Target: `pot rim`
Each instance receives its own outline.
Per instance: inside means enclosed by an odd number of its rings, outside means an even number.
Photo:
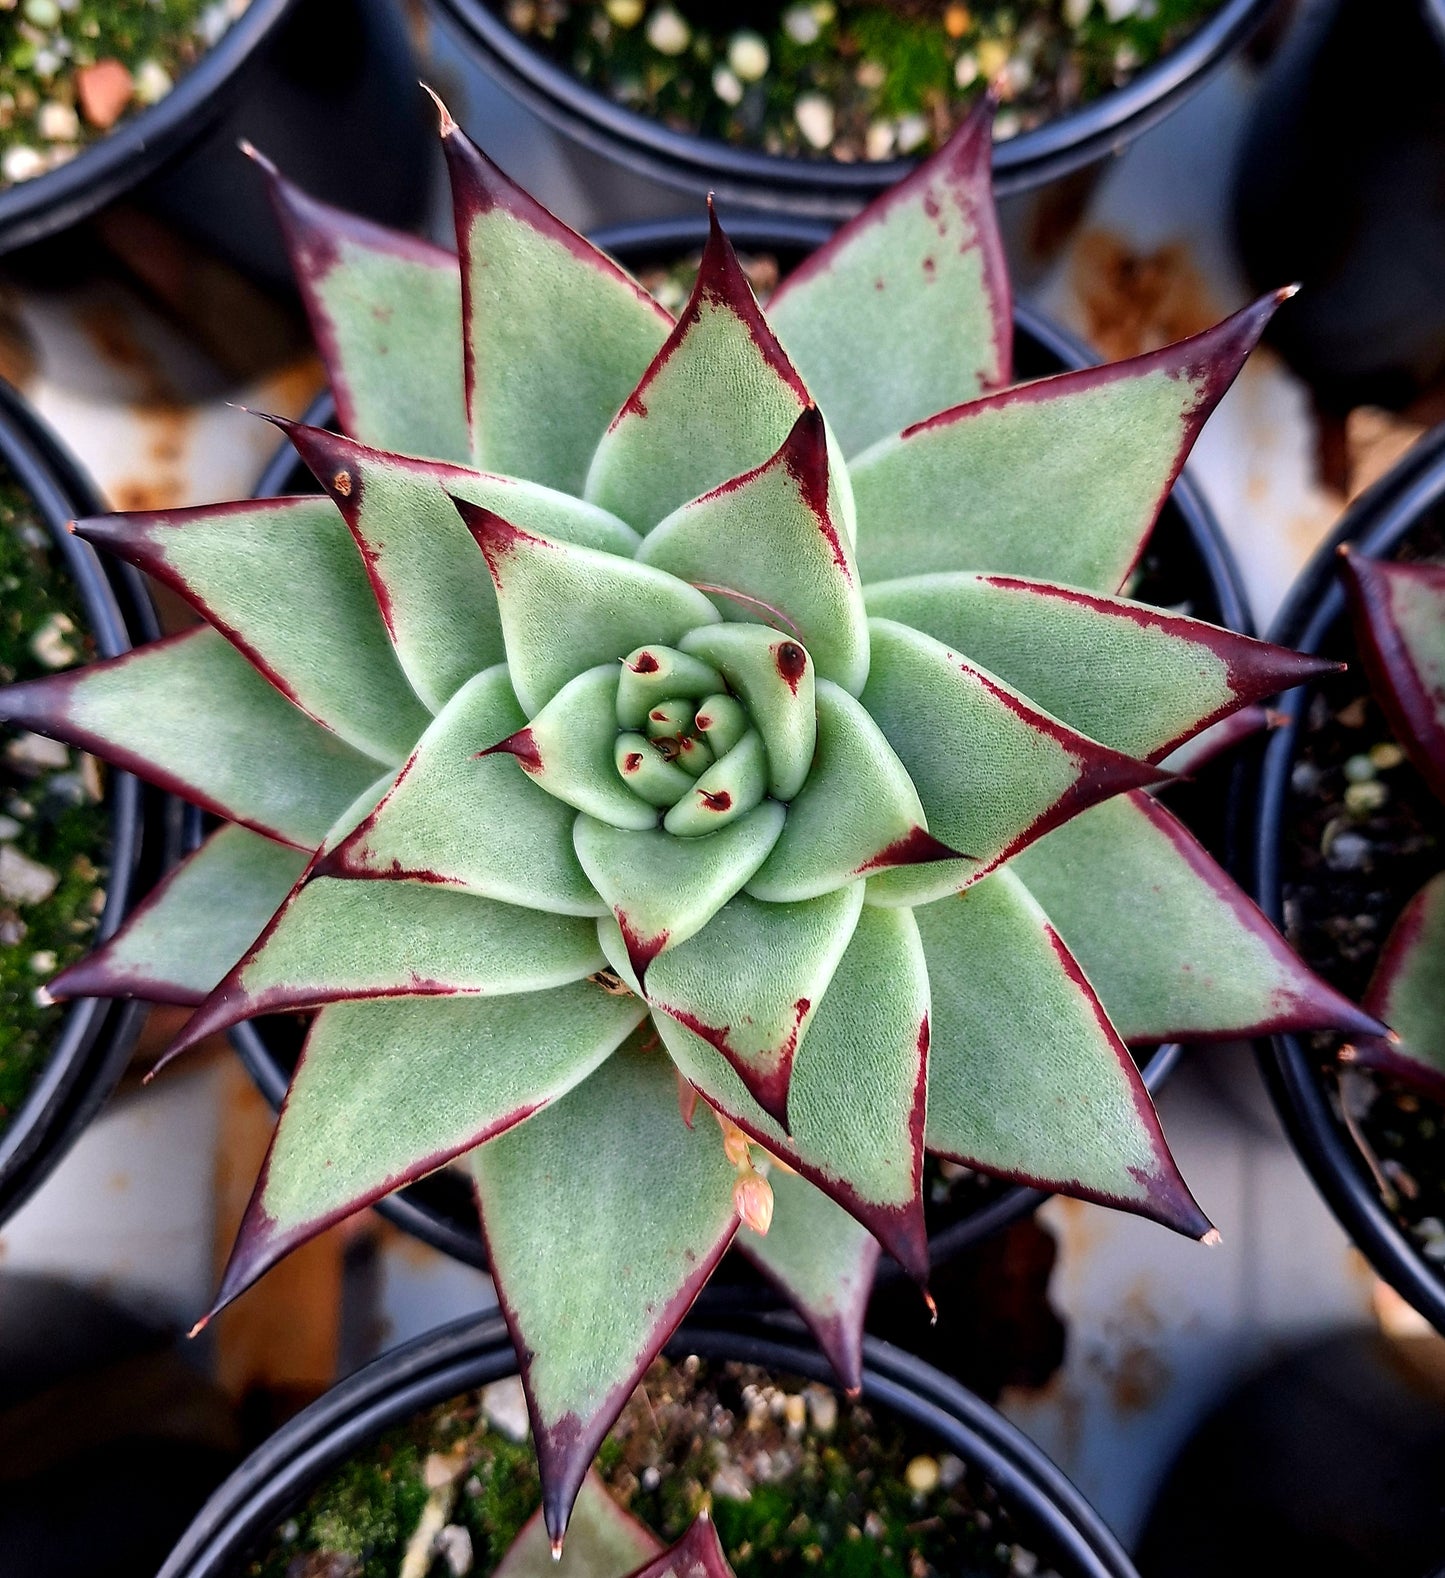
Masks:
[[[13,1212],[42,1182],[120,1081],[146,1012],[145,1004],[82,997],[73,1002],[62,1019],[39,1075],[0,1138],[0,1221]],[[0,379],[0,458],[39,513],[77,594],[101,658],[117,656],[160,632],[139,576],[128,567],[104,565],[95,550],[67,530],[69,521],[101,508],[94,485],[14,389]],[[158,823],[170,813],[165,801],[129,773],[111,772],[108,778],[111,838],[110,874],[96,941],[112,935],[153,872],[158,844],[169,851],[177,823],[171,815],[171,838]]]
[[[166,97],[127,120],[57,169],[0,190],[0,254],[33,243],[83,218],[141,180],[202,135],[217,118],[240,87],[242,68],[270,40],[297,0],[251,0],[246,11],[180,80]]]
[[[1432,1269],[1417,1246],[1386,1208],[1346,1132],[1336,1118],[1312,1056],[1298,1036],[1278,1035],[1257,1043],[1257,1055],[1277,1111],[1319,1191],[1377,1273],[1437,1328],[1445,1333],[1445,1279]],[[1310,653],[1317,652],[1346,613],[1344,594],[1336,576],[1336,551],[1345,542],[1370,555],[1391,551],[1427,509],[1445,501],[1445,427],[1444,423],[1421,439],[1400,463],[1357,499],[1299,576],[1267,639]],[[1261,757],[1253,786],[1256,806],[1250,878],[1254,897],[1276,927],[1283,923],[1282,857],[1289,783],[1306,712],[1317,687],[1309,684],[1289,692],[1278,704],[1286,720],[1274,733]]]
[[[525,42],[480,0],[437,0],[503,84],[542,120],[594,153],[675,190],[716,193],[724,201],[836,220],[851,216],[869,199],[909,174],[918,162],[907,158],[855,163],[770,154],[675,130],[619,104]],[[1129,83],[1104,93],[1089,104],[994,146],[995,195],[1005,198],[1055,180],[1124,147],[1126,143],[1167,116],[1210,79],[1262,24],[1278,0],[1227,0],[1181,45],[1138,73]]]
[[[234,1559],[253,1541],[283,1519],[315,1482],[373,1437],[422,1409],[517,1371],[517,1360],[504,1321],[492,1316],[455,1321],[382,1354],[336,1385],[271,1436],[211,1495],[156,1578],[234,1578]],[[1067,1477],[1035,1444],[990,1406],[923,1361],[869,1336],[864,1341],[863,1396],[929,1431],[993,1484],[1075,1569],[1069,1578],[1136,1578],[1135,1571],[1117,1538]],[[826,1361],[807,1341],[800,1323],[790,1320],[683,1323],[663,1350],[672,1358],[694,1353],[714,1361],[734,1359],[838,1387]]]
[[[1221,529],[1186,465],[1168,494],[1219,606],[1220,621],[1235,631],[1254,633],[1240,572]],[[485,1271],[487,1264],[481,1236],[425,1200],[425,1179],[421,1196],[415,1183],[378,1201],[373,1208],[389,1222],[453,1259]],[[990,1202],[930,1236],[930,1260],[938,1265],[1033,1213],[1050,1195],[1024,1185],[1006,1183]],[[605,251],[625,258],[701,245],[708,232],[703,216],[679,216],[626,223],[597,229],[590,239]],[[823,220],[801,216],[742,214],[729,221],[729,237],[743,249],[773,247],[815,249],[828,239],[834,227]],[[1014,326],[1070,370],[1098,364],[1098,356],[1088,345],[1031,306],[1013,302]],[[231,1041],[252,1078],[273,1107],[280,1109],[289,1079],[254,1023],[246,1020],[229,1031]],[[289,444],[280,444],[254,489],[257,498],[283,494],[298,460]],[[1170,1075],[1184,1051],[1179,1043],[1165,1043],[1153,1049],[1142,1068],[1145,1086],[1153,1095]],[[323,390],[303,416],[307,423],[324,427],[336,419],[330,392]],[[721,1284],[705,1291],[708,1312],[733,1307],[734,1301]],[[903,1271],[886,1252],[879,1261],[879,1281],[902,1277]],[[200,840],[199,818],[190,823],[189,849]]]

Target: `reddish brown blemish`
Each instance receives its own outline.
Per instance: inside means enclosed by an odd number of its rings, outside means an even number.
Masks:
[[[640,981],[651,962],[666,945],[670,933],[665,930],[650,938],[644,938],[636,931],[622,912],[618,911],[616,916],[634,972]]]
[[[660,664],[655,656],[649,652],[645,651],[639,654],[629,666],[632,672],[640,674],[647,674],[656,672],[660,669]]]
[[[725,791],[712,792],[706,791],[699,791],[701,800],[705,809],[715,812],[727,812],[731,807],[733,802],[731,794]]]
[[[628,773],[635,773],[642,764],[643,758],[641,753],[633,752],[624,757],[623,770]]]
[[[475,754],[478,758],[497,753],[511,754],[517,759],[522,768],[531,774],[539,774],[543,769],[543,761],[530,727],[526,727],[506,739]]]
[[[352,479],[350,473],[345,470],[337,470],[332,479],[332,488],[343,497],[349,497],[352,490]]]
[[[858,868],[855,876],[888,868],[935,861],[972,858],[954,851],[939,841],[922,826],[912,829]]]
[[[703,732],[707,731],[712,725],[712,720],[709,716],[699,713],[694,720],[696,729]]]
[[[930,281],[936,276],[937,270],[937,265],[934,258],[930,256],[926,256],[922,261],[922,267],[925,275]]]
[[[661,710],[654,710],[649,714],[650,720],[658,722],[668,722],[667,714]]]
[[[804,676],[807,665],[807,655],[803,648],[794,642],[782,642],[774,650],[775,664],[780,675],[788,685],[793,694],[797,694],[798,686]]]

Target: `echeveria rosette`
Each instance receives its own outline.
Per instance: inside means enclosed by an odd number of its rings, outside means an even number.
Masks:
[[[986,109],[942,152],[814,255],[761,312],[715,218],[693,295],[676,323],[633,280],[512,185],[444,118],[461,259],[316,204],[270,172],[274,194],[347,436],[282,423],[326,495],[105,518],[77,529],[178,589],[206,623],[125,658],[6,692],[2,711],[171,787],[226,821],[101,951],[52,988],[198,1005],[174,1051],[256,1013],[316,1013],[219,1297],[222,1304],[319,1229],[451,1160],[474,1175],[490,1263],[520,1352],[554,1536],[620,1405],[734,1238],[798,1305],[849,1384],[857,1383],[863,1307],[880,1244],[922,1281],[928,1268],[920,1183],[925,1149],[995,1175],[1126,1207],[1198,1238],[1211,1232],[1170,1157],[1127,1045],[1373,1022],[1309,975],[1185,829],[1147,794],[1167,753],[1321,665],[1120,595],[1191,442],[1273,311],[1272,297],[1189,341],[1127,362],[1010,389],[1011,310],[989,189]]]
[[[1445,564],[1375,560],[1345,549],[1341,558],[1341,571],[1358,644],[1371,687],[1397,739],[1436,797],[1445,803]],[[1445,872],[1432,877],[1409,901],[1388,936],[1364,998],[1365,1009],[1391,1027],[1391,1036],[1361,1036],[1341,1049],[1340,1060],[1390,1074],[1439,1101],[1445,1100]]]

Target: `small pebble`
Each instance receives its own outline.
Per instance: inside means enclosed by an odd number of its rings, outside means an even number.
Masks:
[[[8,183],[17,183],[31,179],[44,172],[47,163],[40,153],[27,145],[17,145],[7,150],[0,162],[0,172]]]
[[[783,28],[791,40],[800,45],[806,46],[816,42],[821,32],[821,23],[815,12],[814,8],[806,4],[799,4],[790,7],[784,14],[782,20]]]
[[[466,1578],[473,1570],[475,1559],[471,1535],[467,1528],[457,1524],[448,1524],[438,1533],[435,1544],[436,1554],[440,1556],[452,1578]]]
[[[892,154],[895,144],[895,129],[889,121],[874,121],[868,126],[865,138],[865,150],[867,158],[874,161],[883,160]]]
[[[528,1438],[529,1426],[525,1395],[520,1377],[512,1376],[488,1384],[481,1391],[481,1406],[488,1423],[513,1442],[521,1443]]]
[[[294,1519],[289,1519],[280,1527],[279,1534],[282,1541],[287,1544],[294,1543],[299,1536],[300,1530],[299,1522]]]
[[[37,117],[37,125],[41,135],[49,142],[73,142],[80,136],[79,117],[70,105],[56,101],[51,101],[42,106]]]
[[[465,1458],[459,1454],[434,1453],[428,1455],[423,1465],[422,1479],[427,1491],[433,1491],[451,1485],[467,1467]]]
[[[789,1436],[796,1439],[802,1436],[807,1421],[807,1402],[801,1394],[793,1394],[787,1397],[785,1405],[785,1418]]]
[[[52,895],[59,883],[58,873],[23,854],[11,844],[0,844],[0,897],[21,905],[41,904]]]
[[[73,645],[65,638],[74,631],[74,624],[65,614],[55,613],[42,625],[31,639],[30,648],[33,655],[48,668],[58,669],[75,662],[78,655]]]
[[[642,18],[645,11],[644,0],[606,0],[606,12],[609,18],[616,26],[626,29],[634,28]]]
[[[653,12],[646,23],[645,34],[648,43],[660,53],[671,57],[679,55],[688,48],[692,38],[691,30],[684,18],[670,6],[664,6]]]
[[[939,1464],[935,1459],[929,1456],[919,1456],[914,1458],[907,1464],[904,1475],[905,1482],[915,1495],[922,1496],[928,1495],[938,1487],[941,1476]]]
[[[872,90],[880,89],[887,81],[887,72],[882,63],[871,60],[865,60],[855,69],[855,78],[859,86]]]
[[[26,20],[38,27],[48,29],[56,27],[61,20],[61,10],[55,0],[25,0],[22,13]]]
[[[723,1465],[715,1472],[710,1483],[710,1492],[715,1499],[739,1502],[751,1501],[751,1487],[745,1474],[738,1464],[729,1462]]]
[[[1366,867],[1370,863],[1371,849],[1369,841],[1358,833],[1347,830],[1336,832],[1332,838],[1327,828],[1323,851],[1327,864],[1334,870],[1357,870]]]
[[[864,1518],[864,1532],[867,1537],[876,1541],[882,1538],[886,1532],[886,1525],[880,1515],[875,1511],[870,1509]]]
[[[29,967],[35,973],[41,975],[50,975],[56,970],[58,962],[56,953],[52,950],[40,950],[31,955],[29,961]]]
[[[172,91],[174,84],[172,77],[160,63],[154,60],[147,60],[139,65],[135,74],[134,85],[136,101],[146,105],[158,103]]]
[[[1005,110],[996,115],[993,127],[993,141],[1007,141],[1018,135],[1023,126],[1018,114]]]
[[[70,763],[69,749],[61,742],[28,731],[20,734],[9,742],[5,750],[5,757],[12,765],[25,769],[44,771],[67,768]]]
[[[927,118],[921,115],[907,115],[900,118],[897,124],[896,138],[899,151],[905,155],[913,152],[922,146],[929,138],[931,129]]]
[[[961,1458],[953,1454],[946,1454],[939,1458],[940,1482],[944,1490],[952,1490],[963,1481],[966,1474],[966,1466]]]
[[[643,1471],[641,1477],[641,1483],[644,1490],[648,1492],[655,1491],[661,1481],[661,1471],[656,1465],[648,1465]]]
[[[965,5],[954,3],[946,7],[943,14],[943,25],[945,33],[950,39],[957,39],[963,36],[970,27],[972,19]]]
[[[1093,0],[1063,0],[1063,16],[1066,24],[1072,28],[1079,28],[1087,17],[1093,5]]]
[[[1319,768],[1310,761],[1303,760],[1296,762],[1291,772],[1291,786],[1296,793],[1306,795],[1314,793],[1319,786],[1321,775]]]
[[[714,68],[711,81],[714,93],[721,101],[730,106],[735,106],[740,103],[744,93],[743,83],[727,66],[720,64]]]
[[[1347,789],[1344,797],[1347,810],[1355,815],[1366,816],[1381,809],[1390,796],[1387,786],[1375,780],[1353,783]]]
[[[98,129],[105,130],[113,126],[131,100],[133,85],[130,73],[123,63],[112,57],[78,69],[75,76],[76,88],[82,113],[89,124]]]
[[[1101,0],[1108,21],[1112,23],[1119,23],[1136,14],[1139,9],[1141,0]]]
[[[806,94],[799,97],[794,106],[794,116],[800,132],[811,147],[820,151],[827,149],[833,141],[835,133],[835,113],[833,104],[820,94]]]
[[[1391,741],[1378,743],[1370,748],[1369,757],[1378,771],[1390,771],[1400,766],[1405,759],[1405,753],[1399,745]]]
[[[979,79],[980,69],[977,57],[968,51],[959,56],[955,63],[954,74],[955,83],[961,89],[966,89]]]
[[[806,1389],[805,1396],[814,1431],[820,1435],[831,1435],[837,1426],[839,1409],[836,1396],[831,1389],[813,1384]]]
[[[1359,783],[1374,779],[1376,772],[1376,765],[1369,754],[1356,754],[1347,759],[1343,767],[1344,777],[1351,783]]]
[[[9,816],[0,814],[0,842],[12,840],[22,832],[22,823]]]
[[[1038,1557],[1034,1552],[1025,1547],[1015,1544],[1010,1549],[1011,1572],[1015,1578],[1034,1578],[1038,1567]]]
[[[977,45],[976,54],[980,73],[988,80],[995,78],[1003,69],[1008,62],[1009,54],[1008,46],[998,39],[985,39]]]
[[[746,31],[735,34],[728,45],[727,56],[728,64],[739,79],[745,83],[757,82],[765,76],[772,61],[766,41],[758,34]]]

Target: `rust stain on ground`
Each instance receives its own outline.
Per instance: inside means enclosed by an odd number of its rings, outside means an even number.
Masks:
[[[1172,242],[1147,253],[1133,248],[1120,236],[1100,228],[1080,233],[1072,257],[1071,282],[1084,315],[1085,336],[1110,361],[1123,359],[1159,348],[1210,327],[1224,316],[1182,242]]]

